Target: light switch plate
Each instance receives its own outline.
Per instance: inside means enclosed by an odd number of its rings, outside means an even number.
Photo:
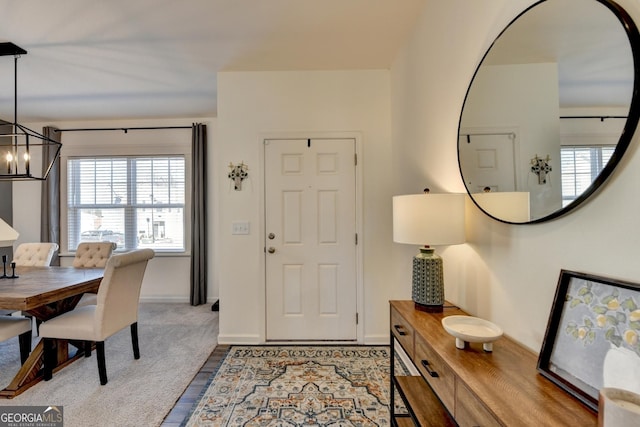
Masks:
[[[247,221],[233,221],[232,224],[232,234],[235,235],[246,235],[250,234],[250,223]]]

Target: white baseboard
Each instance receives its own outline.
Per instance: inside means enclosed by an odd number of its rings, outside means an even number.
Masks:
[[[386,345],[388,346],[390,342],[389,339],[389,335],[369,335],[364,337],[364,344],[367,345]]]
[[[144,297],[140,297],[140,302],[145,303],[189,303],[190,301],[189,297],[171,296],[148,296]]]
[[[189,303],[191,298],[183,296],[140,296],[140,302],[157,303]],[[209,300],[205,303],[211,305],[217,301],[218,301],[217,297],[216,299]]]
[[[227,335],[219,334],[217,340],[218,344],[229,345],[255,345],[264,344],[260,341],[260,337],[257,335]]]
[[[389,345],[389,337],[377,337],[372,339],[370,338],[362,343],[355,341],[276,341],[262,341],[258,335],[218,335],[218,343],[228,345],[361,345]]]

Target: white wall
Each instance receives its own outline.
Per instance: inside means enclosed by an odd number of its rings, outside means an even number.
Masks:
[[[220,179],[216,203],[218,207],[217,246],[220,292],[220,343],[259,343],[265,339],[264,326],[265,305],[264,292],[264,232],[261,228],[263,180],[261,162],[262,143],[261,136],[293,133],[350,132],[360,135],[364,181],[364,235],[360,243],[364,245],[364,314],[364,337],[358,337],[367,342],[388,342],[388,319],[385,315],[389,291],[393,287],[385,267],[389,251],[391,215],[389,84],[388,70],[374,71],[243,72],[225,72],[218,75],[218,132],[215,158],[217,175]],[[235,191],[226,176],[229,162],[238,163],[242,161],[249,165],[249,179],[243,182],[243,191]],[[251,223],[251,235],[231,235],[231,223],[235,220],[245,220]]]
[[[118,151],[124,154],[135,154],[140,147],[150,146],[154,153],[161,149],[172,151],[173,146],[190,151],[191,133],[189,129],[130,131],[126,133],[119,131],[89,132],[65,132],[62,136],[62,157],[77,153],[78,148],[84,146],[89,147],[95,154],[118,147]],[[188,302],[190,293],[190,259],[188,253],[180,256],[159,255],[149,262],[141,290],[141,299],[147,301]],[[14,247],[23,242],[40,241],[40,195],[41,183],[33,181],[26,182],[13,182],[13,205],[14,227],[21,233]],[[85,122],[29,123],[28,127],[40,132],[45,125],[57,127],[61,129],[84,128],[176,126],[190,126],[194,121],[207,124],[209,152],[209,165],[213,154],[212,146],[216,129],[215,119],[182,119],[97,121]],[[209,254],[208,301],[215,301],[218,297],[214,253],[212,249],[214,240],[213,227],[208,228],[210,247]],[[61,252],[61,265],[71,265],[72,258],[62,247]],[[213,201],[214,183],[209,182],[209,199]],[[212,205],[210,217],[215,217],[215,211]]]
[[[536,351],[540,349],[560,270],[568,269],[640,282],[640,265],[637,261],[637,243],[640,239],[637,217],[640,206],[640,154],[636,148],[640,137],[636,135],[623,161],[602,190],[575,212],[554,221],[537,225],[512,226],[497,222],[481,214],[473,204],[467,203],[468,243],[444,249],[446,292],[447,298],[473,314],[493,321],[504,328],[506,333]],[[427,184],[442,191],[463,192],[464,186],[459,176],[456,155],[457,127],[464,96],[473,73],[483,54],[500,31],[519,13],[534,1],[495,0],[478,2],[429,0],[410,42],[391,69],[393,163],[394,193],[416,192],[416,185]],[[410,260],[415,250],[399,245],[393,245],[394,281],[403,285],[398,297],[410,296]],[[640,23],[640,4],[632,0],[620,0],[636,21]]]

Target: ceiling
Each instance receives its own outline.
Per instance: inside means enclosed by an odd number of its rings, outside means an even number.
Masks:
[[[634,62],[628,36],[616,15],[599,2],[579,0],[546,1],[530,9],[505,30],[493,46],[490,53],[485,60],[487,64],[522,64],[542,62],[552,62],[558,64],[560,106],[566,108],[576,108],[588,106],[599,106],[628,108],[633,91],[634,79]]]
[[[39,1],[35,0],[0,0],[0,41],[12,42],[29,52],[18,59],[18,122],[167,117],[210,117],[217,115],[216,94],[216,74],[224,71],[387,69],[408,36],[426,0],[78,0]],[[13,122],[14,108],[14,62],[12,56],[0,57],[0,118]]]
[[[144,118],[192,118],[217,116],[217,72],[229,71],[389,69],[428,0],[57,0],[0,0],[0,41],[12,42],[29,52],[18,59],[18,122]],[[561,105],[567,107],[586,105],[628,105],[633,79],[633,64],[627,42],[625,56],[611,46],[622,46],[611,37],[625,37],[614,16],[598,3],[579,0],[546,2],[550,7],[536,7],[509,29],[510,36],[498,43],[506,56],[495,55],[498,63],[557,61],[559,66]],[[12,56],[0,56],[0,118],[12,122],[14,114],[14,62]],[[579,6],[581,14],[572,14]]]

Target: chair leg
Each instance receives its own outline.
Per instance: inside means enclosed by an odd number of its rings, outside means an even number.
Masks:
[[[45,381],[51,380],[52,376],[53,369],[57,362],[57,357],[56,352],[53,345],[53,338],[43,338],[43,354],[44,358],[43,375]]]
[[[31,351],[32,339],[32,331],[30,330],[19,335],[19,345],[20,351],[21,365],[25,363]]]
[[[107,378],[105,358],[105,352],[104,341],[99,341],[101,342],[96,342],[96,350],[98,367],[101,386],[107,384]]]
[[[87,358],[91,357],[92,347],[92,341],[84,341],[84,353]]]
[[[136,360],[140,358],[140,355],[138,341],[138,337],[137,322],[135,322],[130,325],[131,333],[132,344],[133,348],[134,358]]]

